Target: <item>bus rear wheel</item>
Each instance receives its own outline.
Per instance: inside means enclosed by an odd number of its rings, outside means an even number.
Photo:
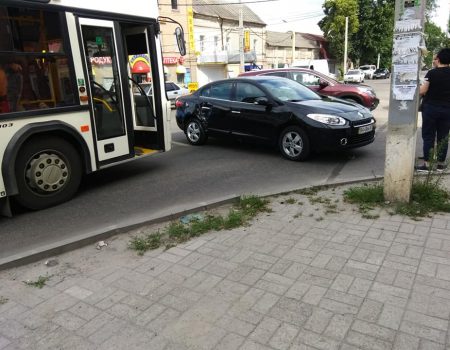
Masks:
[[[34,138],[26,143],[21,149],[15,164],[15,171],[17,184],[19,193],[15,198],[20,205],[29,209],[36,210],[47,208],[64,202],[72,198],[78,189],[82,176],[82,165],[79,153],[72,144],[58,137],[50,137]]]

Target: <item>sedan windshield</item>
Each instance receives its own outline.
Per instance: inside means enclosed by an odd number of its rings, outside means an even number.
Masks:
[[[272,96],[279,99],[283,101],[293,101],[316,100],[321,100],[320,96],[303,85],[288,79],[269,79],[261,81],[261,84],[270,92]]]
[[[349,70],[347,73],[347,75],[357,75],[361,74],[360,71],[356,70]]]

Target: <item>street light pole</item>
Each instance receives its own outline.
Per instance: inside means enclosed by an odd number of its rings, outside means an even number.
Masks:
[[[240,5],[239,12],[239,47],[240,61],[240,65],[239,70],[242,74],[245,70],[244,66],[245,62],[244,55],[244,44],[243,42],[244,38],[243,17],[243,7],[242,2],[243,1],[239,0]]]
[[[348,17],[345,17],[345,31],[344,50],[344,62],[343,73],[345,76],[347,69],[347,63],[348,39]]]

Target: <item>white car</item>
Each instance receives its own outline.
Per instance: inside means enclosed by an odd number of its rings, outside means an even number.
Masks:
[[[365,76],[364,72],[359,69],[349,69],[344,76],[344,82],[347,83],[363,83],[364,81]]]
[[[374,65],[364,65],[359,67],[359,69],[363,71],[365,75],[365,77],[369,79],[373,79],[373,76],[376,70],[376,66]]]
[[[189,90],[186,88],[182,87],[175,83],[174,82],[166,81],[165,83],[165,87],[168,99],[171,101],[171,106],[175,108],[175,100],[177,97],[189,94]],[[150,96],[152,95],[152,85],[149,83],[141,83],[140,85],[144,90],[147,95]]]

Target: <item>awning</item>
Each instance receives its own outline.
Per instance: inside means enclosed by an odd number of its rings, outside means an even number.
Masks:
[[[186,74],[186,67],[185,67],[182,65],[178,65],[176,68],[176,74]]]
[[[148,64],[143,61],[136,61],[133,66],[132,69],[132,73],[137,74],[143,73],[142,74],[151,72],[150,71],[150,68]]]

